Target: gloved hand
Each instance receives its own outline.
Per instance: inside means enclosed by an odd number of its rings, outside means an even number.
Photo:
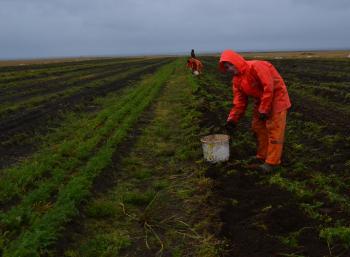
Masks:
[[[226,130],[230,133],[231,133],[235,130],[236,126],[236,124],[232,121],[227,121],[227,123],[225,125]]]
[[[268,115],[265,113],[259,113],[259,119],[262,121],[266,121],[268,119]]]

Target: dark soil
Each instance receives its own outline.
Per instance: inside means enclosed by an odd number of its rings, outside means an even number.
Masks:
[[[297,200],[289,193],[274,186],[265,185],[261,183],[261,176],[256,173],[252,173],[242,167],[234,167],[238,170],[232,175],[227,175],[227,171],[232,170],[232,165],[228,164],[223,167],[217,167],[213,166],[208,169],[208,176],[214,177],[215,181],[215,197],[221,204],[221,218],[224,224],[221,234],[227,241],[229,245],[226,256],[249,257],[274,256],[284,256],[281,254],[296,254],[308,256],[324,256],[328,254],[328,249],[326,244],[320,241],[317,230],[313,228],[317,225],[311,219],[307,218],[299,208]],[[296,247],[284,245],[278,237],[286,237],[296,232],[300,233],[295,237],[299,241]]]
[[[290,90],[289,94],[291,98],[293,105],[291,111],[298,112],[303,114],[302,116],[305,121],[312,121],[317,123],[326,127],[327,131],[331,134],[339,133],[349,137],[350,133],[350,115],[346,113],[342,113],[335,109],[330,106],[324,106],[308,97]]]
[[[304,83],[313,83],[336,82],[350,82],[349,70],[350,72],[350,61],[348,60],[338,61],[340,60],[315,59],[311,60],[299,59],[283,59],[281,60],[269,60],[274,64],[281,74],[284,79],[295,79],[295,78]]]

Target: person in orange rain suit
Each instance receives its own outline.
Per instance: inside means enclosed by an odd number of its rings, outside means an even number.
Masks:
[[[281,76],[272,64],[266,61],[261,61],[257,60],[247,61],[241,56],[232,50],[225,50],[221,55],[219,66],[221,71],[233,74],[233,107],[230,112],[227,120],[226,127],[229,131],[234,129],[240,118],[244,115],[248,102],[248,96],[254,97],[255,103],[252,122],[252,131],[256,134],[258,146],[257,153],[254,159],[265,162],[258,167],[264,171],[272,171],[273,167],[280,164],[284,140],[287,110],[292,106],[289,97],[286,86]]]
[[[188,59],[187,63],[187,67],[191,69],[193,74],[196,71],[198,71],[199,74],[202,73],[203,68],[203,64],[197,59],[192,57]]]

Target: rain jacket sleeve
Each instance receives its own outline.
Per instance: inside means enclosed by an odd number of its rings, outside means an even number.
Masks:
[[[242,116],[244,115],[248,102],[248,97],[241,90],[239,86],[237,85],[238,86],[233,85],[233,92],[234,96],[233,101],[233,108],[232,108],[228,117],[227,121],[232,121],[235,123],[237,123]]]
[[[271,112],[274,94],[274,80],[272,75],[270,72],[270,68],[268,64],[262,63],[257,63],[254,68],[257,76],[260,81],[262,86],[263,86],[263,93],[261,97],[260,101],[259,110],[258,108],[259,113],[269,114]]]

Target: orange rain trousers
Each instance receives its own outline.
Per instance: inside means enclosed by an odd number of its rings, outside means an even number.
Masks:
[[[258,111],[254,112],[252,123],[252,131],[256,134],[258,147],[256,156],[260,159],[271,165],[278,165],[281,163],[281,159],[283,147],[286,122],[287,110],[280,112],[274,113],[265,121],[260,120]]]

